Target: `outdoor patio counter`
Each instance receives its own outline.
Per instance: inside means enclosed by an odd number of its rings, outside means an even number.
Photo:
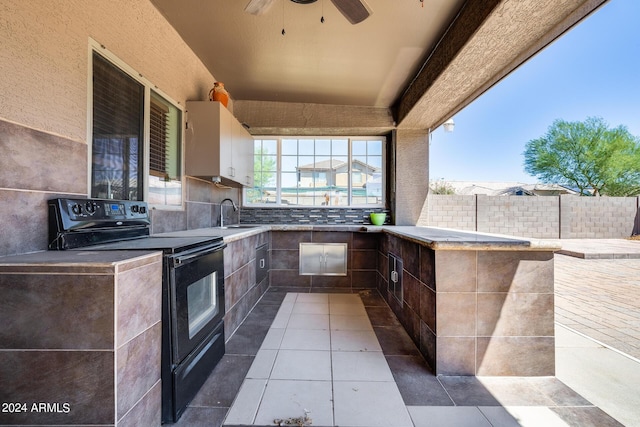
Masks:
[[[555,372],[554,303],[554,252],[561,249],[559,242],[452,230],[443,228],[408,226],[271,224],[237,229],[205,229],[214,234],[223,234],[226,243],[236,242],[242,246],[240,240],[268,231],[279,234],[293,233],[285,251],[278,247],[276,252],[289,254],[293,262],[297,259],[294,253],[301,239],[311,239],[311,231],[321,241],[332,241],[364,234],[379,235],[371,247],[367,246],[367,257],[378,257],[372,264],[374,275],[361,271],[362,256],[350,260],[346,283],[350,286],[350,277],[366,275],[371,279],[358,285],[377,288],[437,375],[532,376],[553,376]],[[308,276],[298,276],[297,263],[288,270],[275,269],[270,272],[271,286],[309,286]],[[391,256],[401,260],[401,285],[390,281],[389,262]],[[345,282],[339,277],[318,277],[319,287],[345,287]],[[202,233],[201,229],[179,233]],[[362,250],[357,246],[352,254],[357,255]]]
[[[431,227],[409,226],[391,226],[371,227],[367,226],[368,231],[378,228],[385,232],[426,246],[434,250],[483,250],[516,251],[556,251],[561,249],[560,243],[550,240],[539,240],[472,232],[459,231],[450,229]]]
[[[547,239],[543,240],[522,238],[463,231],[435,227],[407,226],[339,225],[282,224],[244,224],[250,226],[256,226],[251,228],[232,228],[223,230],[215,228],[208,229],[214,234],[222,235],[227,243],[267,231],[307,231],[328,232],[332,231],[386,233],[426,246],[434,250],[467,250],[532,251],[556,251],[561,249],[560,242]],[[168,233],[164,235],[182,235],[197,234],[198,230],[190,230]]]
[[[411,337],[419,343],[420,350],[437,375],[522,376],[555,376],[554,295],[554,252],[562,248],[558,242],[425,227],[396,226],[381,227],[386,237],[380,240],[381,264],[388,262],[384,254],[393,254],[402,258],[404,281],[399,299],[393,291],[393,284],[388,280],[379,288]]]

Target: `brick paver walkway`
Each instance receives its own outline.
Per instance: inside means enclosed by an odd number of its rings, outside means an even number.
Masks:
[[[612,347],[636,358],[640,359],[640,259],[582,259],[556,254],[555,259],[555,309],[556,321]]]

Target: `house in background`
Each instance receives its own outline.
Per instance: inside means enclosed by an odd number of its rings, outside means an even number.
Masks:
[[[305,165],[298,166],[298,185],[302,187],[346,187],[349,179],[349,165],[347,162],[332,160],[327,160]],[[376,173],[380,173],[382,169],[370,165],[356,159],[351,163],[352,186],[358,188],[366,187],[366,183],[372,180]]]
[[[466,181],[454,181],[432,180],[429,185],[433,188],[437,186],[441,187],[445,186],[453,191],[455,195],[476,195],[499,196],[544,196],[573,195],[579,195],[579,192],[567,187],[557,184],[545,184],[541,183],[529,184],[517,182]]]

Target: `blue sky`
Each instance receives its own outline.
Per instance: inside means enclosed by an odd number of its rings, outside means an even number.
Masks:
[[[612,127],[625,124],[633,135],[640,136],[640,24],[640,0],[611,0],[606,4],[516,70],[475,101],[453,117],[456,124],[454,133],[445,133],[441,127],[433,132],[430,156],[430,178],[448,181],[516,181],[535,184],[538,180],[524,172],[522,154],[528,141],[543,136],[554,120],[582,121],[591,116],[602,117]]]

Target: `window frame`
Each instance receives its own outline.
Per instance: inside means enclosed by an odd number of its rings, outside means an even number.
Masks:
[[[149,201],[150,161],[150,130],[151,92],[154,92],[177,109],[180,113],[179,158],[181,191],[180,192],[180,204],[167,204],[149,203],[149,207],[161,210],[185,210],[186,187],[184,157],[184,146],[185,108],[138,72],[104,46],[93,39],[89,38],[88,58],[87,115],[87,143],[88,147],[87,194],[92,195],[92,167],[93,133],[93,57],[94,53],[99,55],[133,79],[144,87],[143,120],[143,147],[141,167],[143,168],[142,176],[143,182],[142,186],[143,192],[142,200]]]
[[[388,138],[385,136],[313,136],[301,135],[297,136],[287,135],[267,135],[261,136],[255,135],[254,140],[262,140],[276,141],[276,168],[275,172],[276,176],[276,203],[249,203],[247,192],[255,189],[256,187],[248,188],[244,188],[242,194],[242,206],[248,208],[280,208],[303,209],[321,209],[386,208],[386,187],[387,173],[386,162]],[[348,140],[348,162],[349,168],[347,174],[347,205],[307,205],[282,203],[282,160],[283,156],[282,151],[282,141],[287,139],[304,140]],[[380,155],[381,159],[380,175],[381,177],[381,194],[379,203],[361,204],[353,204],[353,176],[354,170],[352,166],[354,159],[358,155],[354,155],[352,149],[354,141],[380,141],[382,147]],[[314,174],[318,173],[318,170],[313,170]],[[300,157],[300,152],[295,156]],[[298,177],[301,171],[297,171]],[[255,145],[254,147],[254,157],[255,155]]]

